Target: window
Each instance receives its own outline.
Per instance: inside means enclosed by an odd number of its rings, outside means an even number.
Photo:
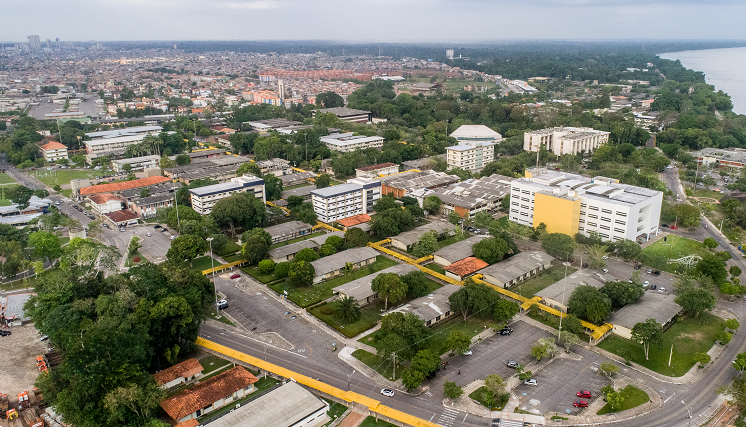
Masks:
[[[581,223],[585,223],[585,220],[583,219],[579,219],[580,224]]]
[[[524,212],[521,212],[520,215],[524,216],[528,216],[528,213]]]
[[[515,202],[511,202],[512,205],[517,206],[519,205],[519,203],[514,201]]]
[[[516,213],[518,213],[518,210],[516,209],[512,209],[511,212]]]
[[[601,220],[607,222],[611,222],[611,219],[609,218],[601,217]]]
[[[525,194],[529,194],[531,193],[527,190],[522,190],[522,193]]]
[[[620,233],[624,233],[626,232],[622,229],[616,228],[614,228],[614,231]]]
[[[606,230],[610,230],[610,227],[609,226],[601,225],[600,228]]]
[[[588,216],[589,218],[598,219],[598,216],[597,215],[589,214]]]
[[[597,225],[596,223],[588,222],[588,226],[591,227],[596,227]]]
[[[581,226],[579,227],[578,228],[579,231],[583,231],[585,229]]]
[[[594,206],[589,206],[589,209],[597,211],[599,210],[599,208]]]
[[[602,209],[603,214],[604,213],[610,214],[613,212],[610,210],[606,209]]]
[[[607,238],[608,240],[609,236],[609,235],[602,233],[599,234],[599,235],[604,238]]]
[[[521,208],[523,209],[527,209],[530,207],[526,205],[521,205]]]
[[[616,219],[615,223],[623,225],[626,225],[626,222],[625,221],[617,220]]]
[[[626,213],[617,211],[616,214],[620,216],[626,217],[627,215]]]

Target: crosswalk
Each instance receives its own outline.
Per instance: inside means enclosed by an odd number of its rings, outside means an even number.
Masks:
[[[496,419],[492,419],[491,423],[491,427],[524,427],[525,423],[522,421],[504,420]]]
[[[444,408],[444,411],[435,423],[443,427],[451,427],[454,421],[459,414],[459,412],[448,408]]]

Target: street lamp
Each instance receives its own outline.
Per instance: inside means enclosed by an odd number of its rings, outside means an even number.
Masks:
[[[687,404],[682,400],[682,404],[684,404],[687,409],[688,413],[688,418],[691,419],[692,417],[691,412]],[[689,423],[690,426],[691,422],[691,420]]]
[[[347,388],[349,391],[350,387],[350,381],[352,376],[356,371],[357,370],[353,370],[352,373],[349,374],[347,378]]]
[[[209,237],[205,239],[209,242],[210,248],[210,255],[212,267],[212,280],[214,288],[215,294],[216,314],[219,314],[219,309],[217,291],[214,277],[215,273],[214,266],[214,260],[212,250],[211,242],[212,242],[214,238],[213,237]]]

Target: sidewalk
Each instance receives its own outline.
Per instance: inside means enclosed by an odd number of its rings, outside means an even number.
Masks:
[[[444,398],[442,402],[443,406],[450,409],[456,410],[481,417],[490,417],[491,411],[487,408],[476,402],[467,396],[484,385],[484,380],[478,380],[470,383],[463,387],[463,394],[456,399]]]
[[[387,379],[377,372],[375,370],[353,356],[352,355],[355,349],[351,347],[345,347],[338,352],[338,357],[356,370],[383,387],[395,389],[400,391],[406,394],[406,389],[402,384],[401,380],[391,381]]]

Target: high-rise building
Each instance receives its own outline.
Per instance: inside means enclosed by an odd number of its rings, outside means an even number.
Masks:
[[[55,40],[55,47],[58,51],[59,50],[61,49],[60,42],[60,38],[57,37]]]
[[[280,98],[281,104],[284,99],[285,97],[284,79],[278,79],[278,93]]]
[[[446,55],[448,59],[453,60],[454,56],[454,50],[452,49],[447,49],[446,51]]]
[[[585,127],[555,127],[524,133],[524,150],[537,152],[542,147],[551,152],[559,156],[566,154],[577,154],[581,152],[591,153],[600,146],[608,142],[610,132],[600,131]]]
[[[51,41],[52,40],[48,39],[46,41],[46,48],[49,50],[51,50]]]
[[[32,35],[28,36],[28,44],[30,49],[33,50],[38,50],[41,48],[40,41],[40,37],[37,35]]]

